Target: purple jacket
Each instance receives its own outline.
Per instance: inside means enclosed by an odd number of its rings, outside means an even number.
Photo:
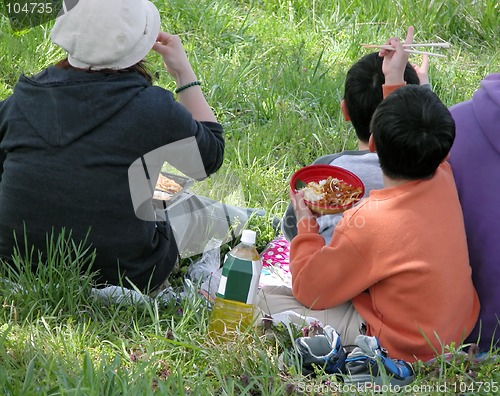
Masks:
[[[500,347],[500,288],[498,284],[500,277],[500,73],[490,75],[481,82],[481,86],[474,94],[472,100],[457,104],[450,109],[456,123],[456,138],[451,151],[451,162],[463,210],[474,282],[481,304],[481,313],[476,327],[468,338],[468,342],[477,342],[480,335],[480,346],[482,350],[490,350],[492,343]]]

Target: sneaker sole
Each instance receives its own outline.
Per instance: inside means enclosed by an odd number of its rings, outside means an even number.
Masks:
[[[389,379],[385,384],[384,378],[380,377],[373,377],[368,374],[361,374],[357,375],[343,375],[342,377],[345,384],[361,384],[372,383],[380,386],[389,385],[401,387],[408,385],[414,381],[414,377],[412,376],[402,380],[392,377],[393,378],[387,377]]]

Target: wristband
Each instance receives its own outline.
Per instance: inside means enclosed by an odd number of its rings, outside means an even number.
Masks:
[[[202,85],[200,81],[194,81],[190,83],[177,88],[176,90],[175,88],[175,93],[177,94],[182,91],[191,87],[199,85],[198,86]]]

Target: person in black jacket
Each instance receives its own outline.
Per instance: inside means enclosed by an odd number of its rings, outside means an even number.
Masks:
[[[135,286],[145,291],[152,291],[165,281],[178,259],[179,251],[168,216],[156,217],[150,196],[141,210],[150,214],[153,219],[146,219],[138,214],[130,179],[131,165],[151,152],[174,153],[172,161],[179,170],[199,180],[217,171],[223,163],[224,147],[223,128],[217,121],[205,98],[179,38],[160,31],[160,16],[154,5],[147,0],[80,0],[74,8],[57,19],[51,33],[52,41],[68,52],[68,58],[32,77],[21,75],[12,95],[0,103],[0,216],[0,258],[9,262],[16,244],[23,244],[25,232],[28,244],[43,252],[46,245],[46,235],[69,228],[75,241],[88,241],[97,253],[92,269],[98,273],[97,280],[100,284]],[[142,62],[151,48],[163,57],[166,69],[176,82],[177,102],[170,91],[154,85]],[[146,163],[150,180],[156,180],[163,162],[171,158],[157,158],[157,163]]]

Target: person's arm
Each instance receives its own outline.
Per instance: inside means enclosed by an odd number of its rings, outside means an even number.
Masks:
[[[293,208],[292,204],[290,203],[287,208],[283,217],[282,220],[281,230],[285,237],[289,243],[297,234],[297,222]],[[326,164],[330,165],[334,160],[344,155],[342,151],[341,153],[338,153],[326,155],[320,157],[313,162],[313,164]]]
[[[404,72],[408,62],[409,54],[403,50],[405,49],[397,37],[391,37],[386,44],[393,46],[396,50],[381,49],[378,55],[384,58],[382,65],[382,70],[385,77],[385,84],[383,84],[383,96],[384,98],[394,91],[402,86],[406,85],[404,78]],[[408,29],[407,35],[405,41],[406,44],[411,44],[413,40],[414,29],[411,25]]]
[[[374,283],[366,260],[349,238],[341,231],[336,229],[330,245],[325,245],[324,239],[318,232],[318,227],[315,217],[307,207],[304,201],[302,192],[290,195],[297,219],[298,234],[291,243],[290,258],[290,269],[292,276],[292,289],[294,297],[302,304],[313,309],[323,309],[335,306],[350,300],[368,288]]]
[[[162,55],[165,65],[167,71],[175,80],[178,89],[187,85],[198,81],[189,61],[180,39],[178,36],[169,34],[161,31],[158,36],[157,40],[152,49]],[[218,122],[212,110],[208,104],[199,85],[194,85],[184,89],[178,93],[178,101],[186,107],[191,113],[194,119],[199,121]]]
[[[196,139],[197,147],[186,148],[168,156],[168,162],[185,174],[196,179],[201,180],[218,170],[223,163],[224,151],[224,144],[223,129],[207,102],[199,85],[191,85],[198,82],[179,37],[164,32],[160,32],[152,49],[162,55],[166,70],[175,79],[178,89],[188,85],[190,86],[178,92],[177,100],[170,108],[166,108],[164,116],[168,116],[169,138],[181,145],[185,138],[191,136]],[[184,149],[192,152],[191,158],[182,155]],[[181,131],[178,138],[174,138],[176,131]],[[202,164],[197,160],[200,155]]]
[[[159,133],[144,134],[148,148],[153,148],[150,154],[155,156],[157,162],[166,161],[186,175],[197,180],[202,180],[217,171],[223,163],[225,143],[222,125],[216,122],[195,120],[189,110],[182,104],[174,100],[172,93],[160,87],[154,86],[145,91],[151,100],[148,114],[152,114],[149,118],[150,127]]]

